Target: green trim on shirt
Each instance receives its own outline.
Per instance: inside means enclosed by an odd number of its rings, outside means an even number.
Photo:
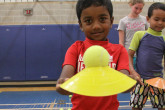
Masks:
[[[138,49],[139,45],[140,42],[143,37],[144,36],[146,32],[152,35],[157,36],[163,36],[164,42],[165,40],[165,36],[161,33],[163,32],[158,32],[153,30],[150,28],[149,27],[147,31],[137,31],[134,35],[130,45],[129,49],[135,51]]]

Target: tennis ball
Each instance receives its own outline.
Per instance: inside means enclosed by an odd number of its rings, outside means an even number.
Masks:
[[[109,60],[109,54],[107,50],[101,46],[95,45],[90,47],[85,51],[83,58],[83,62],[84,61],[86,67],[97,67],[101,66],[99,67],[108,66]]]

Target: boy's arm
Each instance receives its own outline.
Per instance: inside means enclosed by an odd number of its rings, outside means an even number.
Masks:
[[[129,71],[124,69],[120,70],[119,71],[128,76],[129,76]]]
[[[69,65],[65,65],[62,70],[60,77],[57,81],[56,87],[56,91],[63,95],[71,95],[72,93],[61,88],[60,85],[62,84],[67,80],[73,76],[75,72],[75,68],[73,66]]]
[[[129,62],[130,74],[136,74],[136,71],[134,70],[133,63],[133,59],[135,52],[135,51],[129,49],[128,54],[129,58]]]
[[[135,78],[130,75],[129,76],[129,71],[127,70],[123,70],[125,69],[119,71],[121,72],[132,78],[136,80]],[[134,89],[135,85],[134,86],[127,90],[122,93],[127,93],[132,91]]]
[[[133,59],[135,52],[136,51],[134,51],[130,49],[129,49],[128,53],[129,59],[129,65],[130,73],[130,77],[131,77],[136,80],[138,80],[136,81],[142,85],[144,84],[142,83],[140,75],[134,70],[133,63]]]
[[[122,30],[117,31],[119,32],[119,44],[123,45],[124,47],[124,38],[125,40],[124,31]]]

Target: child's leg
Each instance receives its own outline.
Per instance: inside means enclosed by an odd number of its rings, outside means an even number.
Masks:
[[[131,96],[130,105],[132,106],[132,110],[142,110],[142,109],[146,102],[148,97],[148,92],[149,88],[148,84],[144,83],[144,79],[143,81],[144,85],[143,86],[139,84],[136,84],[136,85],[135,89],[131,92]]]
[[[158,110],[165,110],[165,108],[160,109],[159,107]]]
[[[150,89],[149,90],[149,94],[151,101],[153,109],[154,108],[158,108],[158,110],[165,110],[165,90],[161,89],[151,86],[149,87]]]

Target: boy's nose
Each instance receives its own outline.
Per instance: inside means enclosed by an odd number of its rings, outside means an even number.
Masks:
[[[93,23],[93,27],[91,27],[95,30],[100,29],[100,26],[101,28],[99,21],[98,23],[97,21]]]
[[[162,21],[160,19],[158,23],[161,24],[162,24]]]

